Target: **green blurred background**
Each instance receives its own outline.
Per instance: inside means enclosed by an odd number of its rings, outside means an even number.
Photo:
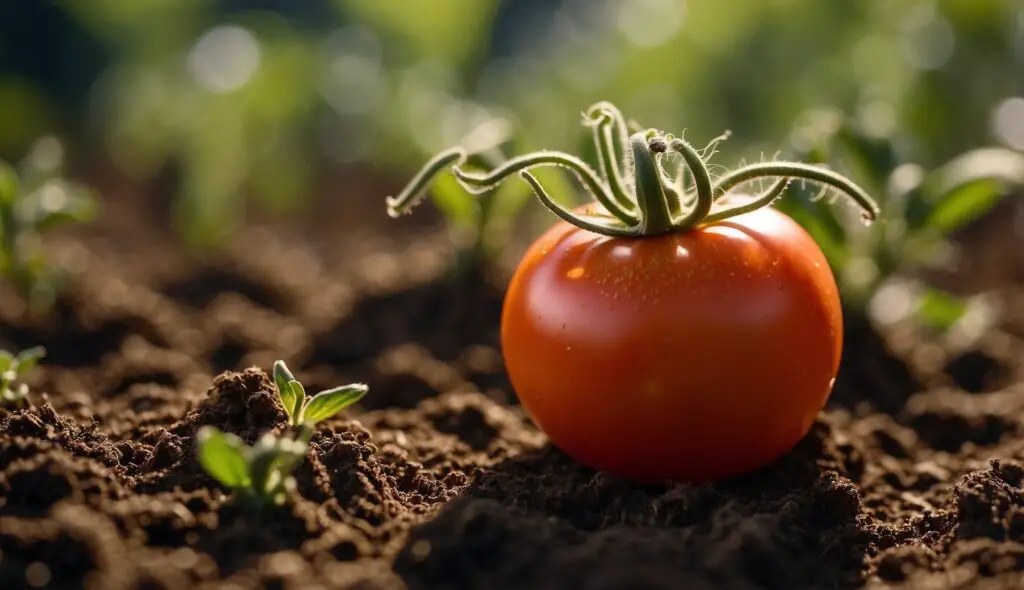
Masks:
[[[428,155],[463,138],[475,125],[499,117],[513,123],[516,151],[545,147],[577,151],[587,134],[580,126],[580,111],[597,100],[610,99],[642,124],[680,132],[699,145],[728,128],[734,135],[723,147],[722,164],[769,157],[794,145],[793,125],[815,109],[838,109],[858,119],[868,134],[893,137],[902,156],[929,168],[973,146],[997,144],[1024,150],[1024,3],[1020,0],[861,0],[854,2],[811,0],[219,0],[3,0],[0,4],[0,157],[20,159],[38,137],[53,133],[65,140],[72,168],[107,162],[125,178],[143,185],[172,171],[173,212],[182,236],[190,242],[212,241],[242,225],[247,202],[277,214],[297,210],[324,193],[324,171],[343,169],[408,178]]]

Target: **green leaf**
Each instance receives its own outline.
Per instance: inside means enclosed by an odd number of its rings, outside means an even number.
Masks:
[[[252,476],[252,485],[264,500],[276,501],[274,494],[277,488],[284,484],[289,475],[305,457],[307,446],[305,442],[284,438],[279,438],[272,433],[267,432],[251,449],[249,455],[249,463]]]
[[[918,305],[916,313],[919,320],[930,328],[943,332],[949,330],[966,311],[967,305],[965,301],[947,292],[928,287],[919,294]]]
[[[293,417],[293,413],[295,406],[295,393],[292,389],[290,383],[295,380],[293,375],[287,367],[284,361],[279,360],[274,363],[272,372],[274,382],[283,406],[290,419]]]
[[[36,219],[32,220],[36,231],[45,232],[60,226],[92,222],[98,211],[98,200],[83,194],[68,195],[66,202],[59,208],[51,209],[39,208]]]
[[[861,175],[869,178],[872,185],[875,189],[883,188],[890,173],[899,165],[900,160],[890,137],[870,137],[858,126],[849,121],[844,121],[837,133],[835,139],[845,150],[853,166]]]
[[[470,194],[462,188],[452,174],[443,174],[437,177],[431,190],[432,199],[437,207],[443,214],[449,226],[463,228],[476,228],[480,208],[476,196]]]
[[[988,195],[992,205],[1003,196],[1012,192],[1011,187],[1024,187],[1024,154],[1000,147],[985,147],[964,152],[928,174],[917,191],[909,197],[907,217],[908,227],[914,229],[928,226],[931,216],[936,210],[946,207],[946,202],[952,194],[965,190],[977,190],[978,194],[972,197],[962,197],[968,201],[976,199],[984,201],[980,188],[974,189],[976,183],[987,181],[1001,184],[1005,194],[1000,196]],[[962,207],[969,212],[976,207],[982,207],[985,203],[981,202],[976,205],[965,203],[955,203],[956,208]],[[951,223],[956,221],[951,209],[941,215]],[[961,226],[969,220],[957,224]],[[979,215],[985,213],[979,209]]]
[[[303,386],[297,381],[293,380],[289,382],[288,386],[292,393],[293,398],[291,414],[294,424],[300,423],[304,420],[303,413],[303,409],[306,403],[306,394]]]
[[[315,423],[332,416],[361,399],[368,391],[368,387],[363,384],[352,384],[323,391],[319,393],[311,399],[305,411],[305,421]]]
[[[250,472],[243,451],[244,445],[240,439],[233,435],[223,433],[215,427],[205,426],[199,430],[197,435],[198,443],[198,459],[203,468],[213,477],[225,486],[235,489],[241,489],[251,486]]]
[[[45,348],[38,346],[26,350],[19,353],[15,358],[16,371],[20,374],[25,374],[37,365],[40,360],[44,357],[46,353]]]
[[[0,375],[8,371],[14,364],[15,360],[15,356],[9,352],[5,350],[0,350]]]
[[[0,161],[0,205],[6,205],[12,203],[15,199],[18,189],[18,179],[16,171],[13,166],[4,161]]]
[[[946,234],[955,231],[993,209],[998,202],[1009,193],[1001,181],[994,179],[980,179],[965,183],[948,191],[929,213],[924,222],[924,227]]]

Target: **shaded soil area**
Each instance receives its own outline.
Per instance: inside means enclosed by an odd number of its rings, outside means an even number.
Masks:
[[[0,415],[0,588],[179,589],[297,588],[420,589],[688,589],[1024,588],[1024,290],[1007,285],[1000,294],[1007,312],[997,327],[969,346],[953,349],[912,334],[880,334],[849,313],[846,349],[834,396],[808,436],[786,457],[757,473],[712,485],[637,485],[581,467],[552,447],[519,408],[502,368],[498,346],[502,285],[478,281],[460,285],[446,279],[444,242],[423,238],[413,248],[377,243],[332,254],[253,229],[223,255],[200,263],[156,248],[120,251],[102,243],[60,245],[54,256],[75,275],[49,320],[27,318],[7,287],[0,287],[0,348],[46,345],[50,355],[30,380],[35,392],[32,407]],[[299,493],[284,506],[254,513],[235,505],[195,461],[195,432],[209,423],[253,443],[263,432],[285,430],[285,415],[263,370],[284,358],[309,391],[360,380],[372,388],[361,404],[322,424],[297,475]]]

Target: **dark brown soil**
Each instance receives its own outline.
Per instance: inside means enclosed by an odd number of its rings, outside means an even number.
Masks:
[[[95,237],[57,247],[57,257],[76,274],[50,321],[27,318],[10,292],[0,285],[0,348],[46,345],[50,356],[33,377],[33,407],[0,416],[0,588],[177,589],[427,588],[628,590],[679,589],[1022,588],[1024,576],[1024,289],[1004,284],[1005,317],[998,327],[967,349],[951,349],[906,332],[880,335],[849,312],[845,358],[832,400],[809,435],[785,458],[755,474],[717,484],[640,486],[581,467],[552,447],[514,402],[497,349],[502,286],[481,281],[456,286],[441,274],[448,253],[436,241],[421,237],[414,248],[374,242],[332,250],[252,229],[224,256],[195,262],[158,245],[129,249]],[[285,429],[284,414],[262,369],[284,358],[310,390],[360,380],[372,387],[363,404],[322,425],[298,474],[299,492],[287,505],[260,513],[237,507],[195,461],[195,433],[210,423],[252,442],[266,431]]]

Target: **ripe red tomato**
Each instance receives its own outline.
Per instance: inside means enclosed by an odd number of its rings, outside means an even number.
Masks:
[[[557,447],[585,465],[643,482],[717,480],[764,466],[789,451],[808,431],[830,393],[841,357],[842,319],[837,286],[821,249],[795,221],[774,209],[764,208],[687,232],[632,239],[604,237],[560,221],[529,247],[508,288],[502,318],[502,346],[508,374],[522,404]]]

